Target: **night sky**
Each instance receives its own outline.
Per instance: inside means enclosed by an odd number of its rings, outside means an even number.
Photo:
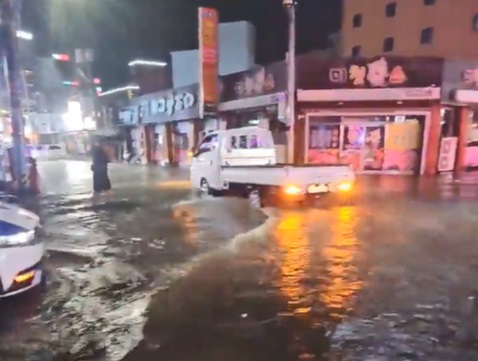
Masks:
[[[252,22],[256,28],[256,62],[263,64],[284,58],[287,46],[287,20],[281,0],[87,0],[24,0],[23,26],[34,31],[37,49],[40,54],[51,52],[70,51],[76,47],[94,47],[96,59],[94,66],[95,74],[103,78],[103,87],[108,88],[126,83],[128,79],[127,62],[135,58],[143,58],[168,60],[169,51],[193,49],[197,47],[197,7],[202,6],[218,8],[221,23],[244,20]],[[326,47],[328,35],[338,30],[340,26],[340,0],[298,0],[297,17],[297,49],[299,53]]]

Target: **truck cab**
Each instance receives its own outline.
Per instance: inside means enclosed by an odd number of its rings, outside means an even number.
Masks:
[[[190,177],[193,186],[204,186],[204,180],[206,180],[208,186],[213,189],[219,189],[222,187],[221,172],[221,167],[248,166],[276,165],[276,155],[273,141],[271,133],[266,129],[255,127],[245,127],[241,128],[211,132],[205,136],[193,154]]]

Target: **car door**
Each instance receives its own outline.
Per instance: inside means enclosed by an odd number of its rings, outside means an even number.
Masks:
[[[193,187],[199,187],[202,178],[206,179],[210,186],[216,186],[219,169],[216,158],[218,157],[218,146],[217,142],[218,136],[217,134],[212,134],[206,136],[199,145],[192,158],[190,176]]]

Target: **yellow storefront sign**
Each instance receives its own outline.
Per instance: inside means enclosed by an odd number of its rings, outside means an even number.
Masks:
[[[420,125],[418,120],[412,119],[402,123],[391,123],[386,125],[385,130],[385,149],[394,150],[403,150],[418,149],[420,146]]]

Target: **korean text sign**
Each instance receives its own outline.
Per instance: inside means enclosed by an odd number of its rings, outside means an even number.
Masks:
[[[216,9],[200,7],[199,10],[199,40],[200,92],[200,116],[203,117],[205,113],[214,111],[218,103],[218,23],[219,21]]]

